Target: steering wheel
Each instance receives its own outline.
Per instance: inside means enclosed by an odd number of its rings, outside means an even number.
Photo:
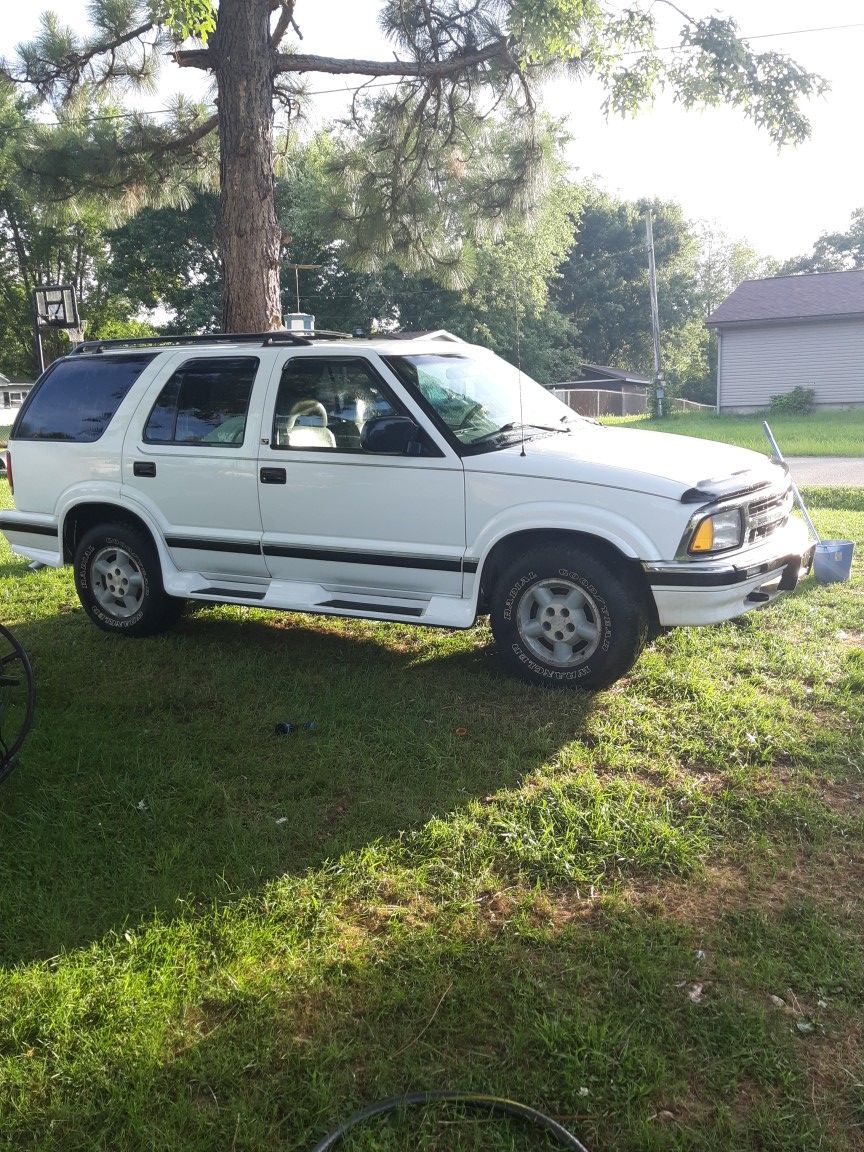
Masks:
[[[468,424],[474,415],[483,410],[484,406],[482,403],[477,402],[477,403],[472,404],[464,415],[460,423],[454,426],[455,429],[464,429]]]

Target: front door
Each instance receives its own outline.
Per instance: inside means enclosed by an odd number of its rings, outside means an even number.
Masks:
[[[361,355],[330,356],[299,352],[291,353],[273,377],[266,402],[259,462],[259,488],[265,561],[274,578],[318,583],[348,591],[462,595],[462,557],[465,549],[464,474],[459,457],[425,435],[419,456],[370,454],[361,447],[360,436],[364,422],[375,415],[411,415],[367,358]]]
[[[171,375],[154,383],[130,423],[124,446],[123,491],[146,507],[160,526],[172,559],[179,570],[205,573],[214,576],[266,578],[268,574],[261,551],[261,526],[258,493],[257,456],[263,398],[266,387],[266,370],[259,373],[259,356],[233,353],[208,353],[205,357],[183,352],[172,363]]]

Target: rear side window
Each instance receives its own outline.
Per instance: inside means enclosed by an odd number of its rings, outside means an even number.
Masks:
[[[88,443],[98,440],[104,433],[123,399],[137,378],[154,357],[153,353],[145,354],[138,353],[104,356],[82,356],[56,361],[34,389],[15,423],[10,438],[21,440],[40,440]]]
[[[210,359],[195,359],[187,361],[174,373],[162,390],[148,418],[144,431],[144,442],[158,444],[205,444],[216,447],[239,447],[243,443],[250,397],[259,362],[257,357],[222,357]]]

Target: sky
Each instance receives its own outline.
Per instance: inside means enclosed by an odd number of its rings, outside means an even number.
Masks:
[[[606,118],[601,109],[603,94],[597,84],[558,81],[548,86],[544,101],[549,112],[564,119],[571,138],[567,154],[575,177],[590,177],[612,193],[631,200],[643,196],[679,201],[690,219],[709,221],[736,239],[748,240],[760,254],[784,258],[805,253],[824,231],[846,231],[853,210],[864,205],[864,163],[861,122],[864,105],[864,5],[858,0],[764,0],[695,0],[686,6],[691,15],[702,16],[715,12],[735,17],[744,36],[758,37],[753,47],[786,53],[830,82],[830,92],[806,106],[813,127],[810,139],[801,145],[780,150],[736,108],[685,111],[666,94],[632,119]],[[301,50],[318,54],[386,59],[394,52],[376,27],[380,0],[297,0],[295,14],[304,38]],[[0,0],[0,55],[6,55],[36,31],[41,4]],[[344,92],[359,82],[353,77],[312,76],[310,87],[317,92],[312,119],[313,126],[341,113],[346,104]],[[169,63],[164,69],[158,92],[137,98],[140,107],[157,108],[176,90],[204,96],[204,77],[191,70],[179,71]],[[65,0],[60,8],[64,21],[79,29],[85,26],[86,0]],[[662,19],[673,43],[681,21],[670,11]]]

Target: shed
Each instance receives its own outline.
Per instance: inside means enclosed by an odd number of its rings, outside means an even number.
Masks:
[[[771,396],[787,393],[798,387],[814,389],[816,406],[824,409],[864,406],[864,268],[850,271],[809,274],[744,281],[708,316],[707,325],[716,329],[718,338],[717,405],[719,412],[752,412],[769,406]]]

